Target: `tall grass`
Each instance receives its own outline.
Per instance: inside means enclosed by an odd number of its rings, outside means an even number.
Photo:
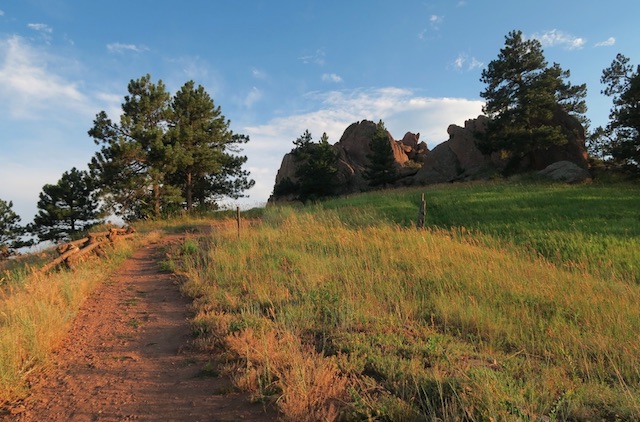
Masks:
[[[548,252],[542,252],[508,230],[522,231],[516,215],[505,210],[512,222],[501,222],[499,217],[470,216],[475,188],[487,211],[499,205],[506,194],[526,197],[525,188],[484,185],[428,192],[432,217],[451,215],[424,232],[409,228],[418,209],[404,193],[395,192],[340,200],[301,210],[288,208],[267,209],[261,225],[238,236],[232,221],[200,241],[200,246],[183,255],[184,291],[194,297],[198,312],[193,325],[203,348],[225,347],[233,352],[237,362],[226,369],[239,386],[254,392],[256,399],[274,398],[289,420],[347,419],[414,420],[436,419],[499,420],[546,418],[552,420],[632,419],[640,417],[640,309],[640,286],[634,282],[635,270],[618,270],[628,255],[619,260],[617,249],[602,251],[596,260],[613,264],[601,272],[591,260],[590,239],[601,240],[589,218],[569,229],[564,225],[566,204],[554,210],[551,203],[535,224],[528,215],[521,224],[546,234]],[[584,244],[572,244],[585,250],[568,261],[561,255],[570,243],[556,243],[563,233],[589,236]],[[596,187],[585,187],[584,193],[552,186],[535,188],[542,198],[563,194],[595,196],[602,194]],[[624,220],[637,200],[633,191],[616,211]],[[603,234],[624,241],[634,232],[602,227]],[[446,208],[446,197],[465,198],[465,204],[453,210]]]
[[[318,205],[321,209],[334,209],[344,219],[360,224],[367,224],[382,220],[408,227],[415,223],[421,193],[425,193],[427,204],[427,225],[436,228],[466,230],[490,236],[494,241],[501,240],[503,244],[511,244],[540,255],[565,268],[582,266],[603,277],[621,277],[631,282],[640,283],[640,197],[639,184],[582,185],[527,183],[479,182],[471,184],[434,186],[417,189],[391,190],[332,200]]]
[[[142,240],[132,241],[120,241],[114,249],[110,251],[107,258],[100,261],[93,259],[81,264],[72,272],[64,271],[56,272],[45,275],[31,271],[6,273],[0,291],[0,403],[7,403],[23,397],[28,392],[27,377],[33,371],[42,370],[49,362],[50,355],[63,341],[80,306],[92,291],[101,283],[128,257]],[[145,239],[149,240],[155,236],[150,235]]]

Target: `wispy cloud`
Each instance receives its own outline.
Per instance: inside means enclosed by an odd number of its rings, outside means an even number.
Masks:
[[[53,29],[49,26],[45,24],[39,23],[31,23],[27,24],[28,29],[29,28],[39,32],[49,33],[49,34],[53,32]]]
[[[261,90],[260,90],[256,87],[252,87],[246,95],[243,102],[243,105],[248,108],[252,107],[252,106],[263,98],[263,94]]]
[[[27,27],[39,33],[41,38],[46,44],[50,44],[52,37],[53,29],[49,25],[41,23],[28,23]]]
[[[584,38],[578,37],[572,35],[556,29],[551,30],[543,33],[536,33],[532,35],[532,38],[539,40],[544,47],[549,47],[560,46],[568,50],[581,49],[586,44],[586,40]]]
[[[305,54],[299,57],[299,60],[306,64],[316,64],[322,66],[325,64],[325,60],[326,54],[323,49],[317,49],[316,51],[310,54]]]
[[[262,70],[257,68],[253,68],[251,71],[252,76],[257,79],[266,79],[267,77],[267,73]]]
[[[85,94],[81,92],[77,84],[66,79],[48,69],[62,67],[55,57],[48,56],[46,52],[35,49],[18,36],[13,36],[0,42],[0,93],[5,99],[4,104],[8,112],[14,117],[28,119],[41,119],[43,110],[59,113],[63,110],[71,110],[82,113],[87,113],[87,107],[89,100]]]
[[[4,16],[5,14],[3,10],[0,10],[0,16]]]
[[[470,71],[479,68],[480,68],[485,64],[474,57],[469,57],[469,55],[465,53],[460,53],[454,61],[453,64],[454,68],[461,71],[464,70]]]
[[[614,37],[610,37],[606,40],[602,41],[595,44],[596,47],[605,47],[612,46],[616,43],[616,39]]]
[[[338,75],[334,73],[328,74],[330,73],[326,73],[321,76],[322,81],[327,82],[339,83],[343,82],[343,78]]]
[[[428,18],[428,26],[422,29],[418,34],[418,39],[423,40],[427,40],[429,31],[439,31],[444,20],[444,16],[434,14],[430,14]]]
[[[444,16],[434,15],[429,16],[429,23],[432,28],[436,30],[439,30],[441,25],[442,24],[444,20]]]
[[[119,53],[130,52],[141,53],[149,50],[149,48],[145,46],[141,45],[130,44],[116,43],[111,43],[106,46],[108,51],[114,53]]]

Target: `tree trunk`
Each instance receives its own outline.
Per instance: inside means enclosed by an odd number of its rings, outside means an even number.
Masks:
[[[160,216],[160,187],[159,185],[156,181],[153,186],[154,198],[154,214],[156,218]]]
[[[193,188],[192,173],[188,171],[187,175],[186,190],[185,195],[186,193],[186,207],[188,212],[190,212],[192,208],[193,202]]]

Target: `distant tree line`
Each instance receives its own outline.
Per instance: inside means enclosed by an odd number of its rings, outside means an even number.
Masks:
[[[156,218],[178,211],[190,212],[195,209],[216,208],[223,197],[238,198],[255,183],[243,167],[248,157],[240,155],[242,145],[249,141],[248,136],[235,133],[230,129],[230,123],[203,87],[189,81],[172,97],[162,82],[152,83],[150,75],[129,82],[119,121],[112,121],[104,110],[98,113],[88,133],[99,149],[89,164],[89,171],[81,171],[75,168],[65,172],[56,184],[48,184],[43,187],[37,206],[38,212],[30,226],[20,226],[20,218],[12,210],[13,203],[0,200],[0,251],[7,255],[32,242],[23,239],[25,235],[32,234],[40,240],[61,241],[80,236],[90,228],[102,222],[106,215],[115,214],[127,221],[149,218]]]

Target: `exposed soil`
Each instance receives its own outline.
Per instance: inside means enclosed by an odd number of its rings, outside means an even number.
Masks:
[[[140,249],[102,286],[85,302],[76,319],[65,343],[56,353],[50,368],[31,380],[31,395],[4,415],[4,420],[27,421],[122,421],[135,420],[158,421],[272,421],[277,419],[273,410],[265,410],[261,404],[250,403],[248,396],[234,391],[229,380],[215,375],[215,358],[194,349],[189,324],[189,301],[181,296],[177,281],[173,275],[160,271],[159,263],[163,258],[163,247],[172,237],[166,237],[162,240]]]

